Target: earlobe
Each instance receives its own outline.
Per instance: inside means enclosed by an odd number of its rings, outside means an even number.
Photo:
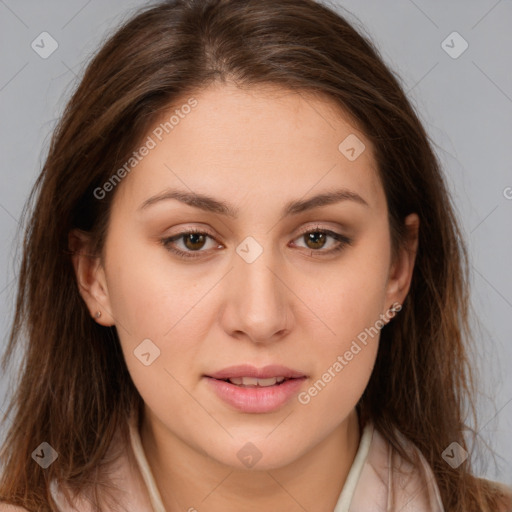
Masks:
[[[418,246],[418,240],[420,220],[416,213],[412,213],[405,218],[404,222],[407,234],[405,242],[403,246],[399,248],[397,256],[391,267],[387,287],[386,305],[397,302],[403,304],[409,290],[412,278]]]
[[[93,317],[97,323],[106,326],[114,325],[113,317],[110,313],[111,309],[104,269],[101,263],[100,257],[93,255],[90,251],[90,238],[88,234],[82,231],[74,229],[70,232],[68,238],[68,246],[72,254],[71,258],[74,269],[79,291],[89,310],[91,317]]]

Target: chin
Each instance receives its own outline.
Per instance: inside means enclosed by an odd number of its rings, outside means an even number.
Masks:
[[[279,469],[295,461],[299,455],[297,446],[284,446],[282,440],[276,438],[273,443],[267,439],[265,442],[256,440],[251,441],[249,436],[245,442],[238,442],[236,441],[216,456],[218,454],[210,454],[219,462],[240,471],[263,471]],[[234,453],[234,456],[225,456]]]

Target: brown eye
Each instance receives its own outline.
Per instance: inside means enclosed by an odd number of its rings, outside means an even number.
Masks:
[[[179,233],[174,236],[162,239],[161,242],[164,247],[169,251],[183,258],[192,258],[201,257],[203,253],[210,251],[203,250],[209,239],[212,241],[216,240],[211,235],[206,232],[192,230]],[[176,247],[180,241],[180,244],[183,249]],[[214,243],[212,247],[216,247]]]
[[[205,235],[201,233],[189,233],[182,236],[185,246],[192,251],[200,249],[204,246],[206,239]]]
[[[316,231],[315,232],[311,232],[304,235],[304,239],[308,248],[313,249],[321,249],[325,244],[327,236],[325,233]]]
[[[317,229],[310,229],[302,233],[297,240],[302,239],[305,249],[309,249],[313,252],[317,252],[320,255],[328,255],[340,251],[348,245],[351,245],[353,241],[344,235],[325,229],[315,228]],[[329,238],[336,242],[330,244],[330,247],[324,250],[324,248],[328,243]]]

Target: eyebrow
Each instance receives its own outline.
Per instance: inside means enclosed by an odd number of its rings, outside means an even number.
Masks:
[[[209,212],[223,215],[236,219],[239,213],[238,209],[225,202],[203,194],[177,190],[169,189],[144,201],[138,209],[143,210],[161,201],[174,199],[193,207]],[[352,201],[367,207],[370,205],[358,194],[347,189],[338,189],[338,190],[322,193],[307,199],[302,199],[288,202],[282,210],[282,217],[296,215],[303,212],[320,207],[345,201]]]

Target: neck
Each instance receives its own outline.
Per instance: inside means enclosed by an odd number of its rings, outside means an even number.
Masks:
[[[196,511],[223,512],[273,510],[333,512],[358,448],[361,434],[358,417],[355,410],[333,431],[309,450],[288,464],[274,469],[265,470],[241,469],[226,465],[189,445],[169,430],[145,408],[140,434],[143,447],[164,505],[168,512]]]

